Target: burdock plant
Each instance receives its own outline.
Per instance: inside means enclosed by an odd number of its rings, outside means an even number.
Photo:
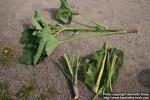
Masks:
[[[37,64],[45,59],[46,57],[51,55],[56,48],[60,45],[74,41],[80,40],[88,38],[92,38],[94,37],[112,35],[118,34],[133,33],[137,31],[133,29],[123,30],[109,29],[99,28],[101,27],[93,28],[78,28],[66,27],[62,25],[53,25],[48,22],[41,13],[37,12],[36,12],[35,16],[32,19],[32,27],[24,31],[22,34],[21,42],[24,44],[25,44],[25,51],[20,59],[20,62],[24,64]],[[93,34],[89,35],[86,34],[82,35],[77,35],[72,38],[62,40],[56,37],[64,32],[94,32]]]
[[[64,58],[66,63],[66,67],[62,66],[63,65],[59,64],[59,67],[68,80],[71,82],[74,92],[74,98],[75,100],[78,99],[79,95],[78,88],[77,84],[78,72],[81,62],[81,58],[80,58],[78,53],[77,55],[73,54],[74,55],[68,54],[69,55],[65,54],[64,53]]]

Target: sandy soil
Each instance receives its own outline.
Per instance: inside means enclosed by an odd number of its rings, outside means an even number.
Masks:
[[[71,52],[73,53],[79,51],[82,56],[85,56],[93,53],[103,47],[104,42],[108,42],[111,47],[115,47],[123,49],[125,54],[125,63],[123,67],[120,72],[119,78],[117,82],[114,87],[114,92],[150,92],[150,82],[149,78],[150,74],[150,40],[149,42],[150,36],[150,1],[148,0],[71,0],[71,4],[74,8],[79,9],[103,24],[111,28],[135,28],[139,31],[137,34],[115,35],[117,36],[102,37],[80,41],[63,45],[57,48],[51,57],[48,57],[44,63],[36,66],[35,67],[19,64],[19,62],[10,66],[9,68],[5,69],[0,69],[0,81],[4,82],[8,82],[10,86],[10,90],[15,94],[21,87],[23,82],[30,83],[31,79],[36,79],[38,86],[38,93],[39,93],[45,90],[49,87],[52,87],[59,91],[59,95],[58,95],[51,100],[71,100],[72,94],[70,91],[70,87],[67,81],[60,71],[56,67],[56,65],[51,61],[57,59],[65,52]],[[15,52],[16,57],[19,57],[22,53],[23,49],[23,45],[20,44],[21,33],[27,25],[31,24],[30,20],[36,10],[40,9],[43,13],[52,23],[56,23],[54,16],[59,5],[59,0],[0,0],[0,48],[8,47],[12,48]],[[79,81],[80,99],[78,100],[90,100],[93,94],[85,85],[82,81]],[[90,24],[80,17],[76,16],[73,21],[72,26],[77,26],[82,23],[83,24]],[[69,35],[66,33],[65,35],[61,36],[62,38]]]

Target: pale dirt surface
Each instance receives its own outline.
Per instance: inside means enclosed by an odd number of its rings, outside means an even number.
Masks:
[[[102,37],[91,39],[81,41],[67,44],[61,46],[56,49],[51,57],[48,57],[44,63],[33,67],[32,66],[19,64],[19,62],[10,66],[10,68],[5,69],[0,69],[0,81],[9,83],[11,91],[15,94],[21,87],[23,82],[29,83],[33,79],[37,80],[38,88],[38,94],[45,90],[49,87],[55,88],[60,93],[55,97],[51,100],[71,100],[70,88],[67,81],[60,71],[56,67],[52,60],[56,60],[65,52],[70,52],[74,53],[78,51],[83,57],[87,55],[91,54],[103,47],[104,42],[108,42],[111,47],[115,47],[123,49],[125,54],[125,63],[119,74],[119,78],[117,82],[114,87],[114,92],[150,92],[150,30],[150,0],[71,0],[71,4],[73,8],[79,9],[95,19],[97,21],[111,28],[135,28],[139,31],[137,34],[115,35],[117,36]],[[45,16],[49,19],[51,19],[51,23],[57,23],[54,19],[55,12],[59,5],[59,0],[0,0],[0,48],[10,47],[16,52],[16,56],[19,57],[22,53],[23,49],[23,45],[20,44],[21,33],[28,24],[32,24],[30,20],[36,10],[40,9]],[[90,99],[94,94],[86,87],[82,81],[79,81],[80,100],[92,100]],[[80,25],[76,23],[91,24],[86,22],[82,17],[76,16],[71,26],[75,26]],[[62,35],[61,38],[68,36],[69,32],[68,34]]]

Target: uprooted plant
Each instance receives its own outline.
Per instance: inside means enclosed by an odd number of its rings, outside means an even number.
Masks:
[[[42,14],[38,12],[37,11],[35,15],[32,19],[32,21],[33,27],[30,28],[24,31],[22,34],[21,42],[25,44],[25,51],[23,55],[20,59],[20,62],[24,64],[34,64],[34,65],[42,61],[48,56],[52,54],[52,53],[56,48],[58,46],[65,43],[74,41],[82,39],[95,37],[102,36],[112,35],[116,34],[120,34],[136,32],[137,31],[133,29],[125,30],[118,30],[108,29],[104,29],[98,28],[100,29],[94,28],[95,29],[87,28],[73,28],[67,27],[60,25],[56,25],[54,26],[49,23],[42,15]],[[57,38],[58,35],[63,32],[67,32],[65,31],[70,32],[95,32],[95,34],[87,35],[83,36],[79,35],[76,35],[75,37],[68,39],[61,40]]]
[[[74,92],[74,100],[78,99],[79,98],[79,94],[77,85],[78,75],[79,68],[81,64],[81,57],[80,59],[79,54],[77,55],[71,54],[73,55],[70,54],[66,55],[68,54],[64,54],[64,58],[66,63],[66,67],[63,66],[59,63],[57,63],[59,68],[70,82],[71,82]]]
[[[107,48],[107,44],[104,48],[96,53],[89,59],[86,61],[84,66],[85,68],[85,83],[91,88],[94,93],[96,93],[95,97],[92,99],[96,99],[98,95],[103,95],[103,94],[112,92],[112,87],[117,78],[119,73],[119,69],[122,67],[124,60],[124,55],[122,50],[114,48]]]

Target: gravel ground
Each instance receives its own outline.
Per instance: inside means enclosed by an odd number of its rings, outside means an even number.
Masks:
[[[8,68],[4,69],[0,69],[0,82],[6,82],[10,85],[10,89],[14,95],[22,87],[23,83],[30,83],[34,78],[38,85],[38,94],[45,90],[49,87],[52,87],[60,93],[56,96],[51,99],[54,100],[71,100],[72,94],[70,86],[69,87],[68,82],[52,61],[56,59],[59,59],[64,52],[69,52],[73,53],[78,52],[84,57],[85,56],[93,53],[103,47],[104,42],[108,42],[111,47],[115,47],[123,49],[125,54],[125,63],[123,67],[120,71],[119,78],[116,83],[114,87],[114,92],[150,92],[150,82],[149,78],[150,74],[150,40],[149,42],[150,36],[150,0],[75,0],[70,0],[72,7],[79,9],[95,19],[97,21],[102,23],[102,24],[111,28],[124,28],[126,29],[131,28],[135,28],[139,31],[137,34],[115,35],[117,36],[102,37],[80,41],[67,44],[61,46],[56,49],[52,55],[52,56],[47,58],[45,62],[34,67],[32,66],[19,64],[18,60]],[[9,47],[13,49],[15,53],[15,57],[18,58],[22,54],[23,50],[23,46],[20,42],[21,33],[27,26],[31,24],[30,20],[36,10],[41,10],[47,19],[51,20],[51,23],[56,23],[54,16],[55,16],[57,8],[59,7],[59,0],[0,0],[0,51],[5,47]],[[91,100],[93,94],[85,85],[82,81],[79,81],[80,99],[78,100]],[[82,18],[78,16],[75,16],[70,26],[79,26],[82,24],[90,24]],[[65,35],[59,37],[62,38],[68,36],[68,33],[65,33]]]

